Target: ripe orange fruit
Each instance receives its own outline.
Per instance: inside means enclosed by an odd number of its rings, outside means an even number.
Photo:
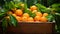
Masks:
[[[22,21],[26,21],[25,22],[29,19],[28,18],[24,16],[23,18],[22,16]]]
[[[28,18],[29,18],[29,14],[28,13],[24,13],[23,16],[24,18],[24,16]]]
[[[15,14],[11,14],[15,17],[18,15]]]
[[[28,20],[28,22],[34,22],[34,19],[31,17],[29,17]]]
[[[36,12],[36,15],[42,17],[42,13],[40,12]]]
[[[47,18],[43,16],[42,18],[41,16],[41,22],[47,22]]]
[[[18,21],[18,22],[22,20],[22,18],[18,16],[16,16],[16,18]]]
[[[48,13],[43,13],[43,16],[48,16]]]
[[[32,13],[36,13],[37,11],[38,10],[33,10]]]
[[[35,16],[34,19],[36,21],[38,21],[42,18],[39,16]]]
[[[19,16],[21,16],[23,13],[23,11],[19,9],[17,10],[16,10],[15,14]]]
[[[34,5],[30,7],[31,10],[34,11],[32,10],[37,10],[37,7]]]

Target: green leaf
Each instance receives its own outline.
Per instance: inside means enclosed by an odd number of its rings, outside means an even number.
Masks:
[[[0,17],[2,17],[4,14],[5,13],[0,13]]]
[[[8,10],[7,10],[3,8],[1,10],[0,8],[0,13],[7,13]]]
[[[47,13],[51,14],[52,9],[48,7],[46,10],[46,14]]]
[[[0,13],[6,12],[4,10],[4,9],[0,9]]]
[[[38,3],[35,5],[38,7],[38,11],[39,9],[42,13],[46,12],[47,8],[44,6]]]
[[[1,19],[7,14],[4,13],[0,13],[0,19]]]
[[[52,10],[53,8],[55,12],[60,13],[60,3],[56,4],[53,4],[52,6]]]
[[[33,18],[37,15],[34,13],[30,13],[30,17],[34,17]]]
[[[24,10],[27,10],[28,7],[26,3],[24,3]]]
[[[53,15],[51,14],[50,13],[47,17],[49,22],[52,22],[54,19]]]
[[[2,26],[4,32],[8,26],[8,22],[6,18],[3,18],[2,21]]]
[[[34,5],[39,1],[37,0],[27,0],[27,2],[28,8],[33,5]]]
[[[14,16],[13,15],[9,15],[10,17],[10,21],[12,25],[16,27],[18,23],[18,22]]]
[[[15,8],[15,5],[13,1],[9,1],[11,2],[6,2],[4,6],[2,7],[5,8],[7,10],[12,10],[10,9]]]

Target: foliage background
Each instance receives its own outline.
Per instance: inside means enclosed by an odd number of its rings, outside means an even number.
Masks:
[[[25,2],[29,5],[27,6],[30,6],[37,3],[41,3],[43,5],[48,7],[49,6],[55,3],[60,3],[60,0],[16,0],[19,1]],[[3,6],[5,2],[13,1],[17,1],[15,0],[0,0],[0,6]]]

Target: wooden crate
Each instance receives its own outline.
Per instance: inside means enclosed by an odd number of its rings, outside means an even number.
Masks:
[[[19,33],[24,34],[49,34],[54,33],[55,27],[55,23],[51,22],[43,23],[32,23],[34,22],[31,23],[27,22],[29,23],[25,22],[19,22],[17,27],[13,27],[13,26],[7,28],[7,33],[10,34],[12,33],[17,34],[21,34]]]

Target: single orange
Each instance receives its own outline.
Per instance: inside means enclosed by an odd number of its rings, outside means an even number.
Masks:
[[[23,11],[19,9],[17,9],[15,13],[16,15],[21,16],[23,13]]]
[[[30,7],[31,10],[34,11],[32,10],[37,10],[37,7],[34,5]]]
[[[48,16],[48,13],[43,13],[43,16]]]
[[[36,21],[40,21],[41,17],[39,16],[35,16],[34,19]]]
[[[24,16],[23,18],[22,16],[22,21],[26,22],[28,19],[28,18]]]
[[[43,18],[42,16],[40,21],[43,22],[47,22],[47,18],[43,16]]]
[[[23,19],[19,16],[16,16],[16,18],[18,21],[18,22],[22,20]]]
[[[29,18],[29,14],[28,13],[24,13],[23,16],[24,18],[24,16],[28,18]]]
[[[38,10],[33,10],[32,13],[36,13],[37,11]]]
[[[29,17],[28,20],[28,22],[34,22],[34,19],[31,17]]]
[[[42,13],[40,12],[36,12],[36,15],[42,17]]]

